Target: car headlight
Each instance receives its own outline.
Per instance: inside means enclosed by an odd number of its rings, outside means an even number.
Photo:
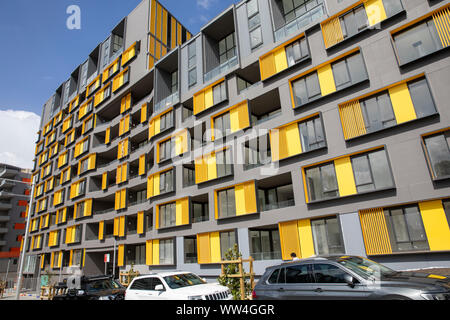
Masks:
[[[85,293],[85,291],[83,290],[78,290],[77,293],[77,295],[84,295]]]
[[[444,293],[424,293],[420,295],[426,300],[446,300],[446,297]]]
[[[202,296],[188,296],[188,300],[203,300]]]

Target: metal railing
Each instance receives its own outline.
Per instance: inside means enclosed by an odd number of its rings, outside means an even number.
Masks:
[[[234,56],[227,61],[218,66],[210,71],[204,74],[204,82],[207,82],[219,75],[227,71],[232,68],[238,64],[238,60],[237,56]]]
[[[271,252],[255,252],[251,253],[251,255],[254,259],[255,260],[277,260],[282,258],[282,256],[281,251],[275,251]]]
[[[275,31],[275,42],[276,42],[295,33],[301,29],[305,27],[311,23],[320,19],[325,13],[324,7],[322,2],[315,7],[292,21],[286,24],[279,29]]]
[[[179,95],[178,91],[165,98],[159,102],[155,103],[154,108],[154,113],[155,113],[168,107],[178,102],[179,100]]]
[[[284,208],[286,207],[295,206],[295,202],[294,199],[289,200],[273,203],[268,203],[270,204],[262,203],[261,206],[261,211],[266,211]]]

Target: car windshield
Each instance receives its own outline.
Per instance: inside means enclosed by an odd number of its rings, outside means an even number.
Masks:
[[[169,287],[172,289],[176,289],[186,287],[202,284],[206,283],[205,282],[197,276],[191,273],[186,273],[188,274],[180,274],[163,277]]]
[[[341,256],[336,261],[343,266],[349,269],[357,274],[367,280],[380,280],[384,277],[388,277],[393,275],[397,273],[397,272],[389,268],[368,259],[359,257],[349,256]]]

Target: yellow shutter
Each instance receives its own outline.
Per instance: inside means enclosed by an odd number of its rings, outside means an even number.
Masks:
[[[429,245],[431,251],[445,251],[450,250],[450,234],[449,221],[447,221],[446,213],[445,213],[442,202],[441,200],[435,200],[433,201],[428,201],[419,203],[419,206],[424,226],[426,232]]]
[[[107,189],[108,179],[108,173],[106,172],[105,171],[102,175],[102,190],[106,190]]]
[[[119,267],[123,267],[124,265],[124,245],[122,244],[118,246],[118,265]]]
[[[260,66],[261,80],[264,80],[270,77],[275,74],[276,74],[276,68],[275,61],[273,53],[271,53],[264,56],[259,59]]]
[[[137,217],[137,233],[139,234],[143,234],[144,232],[144,212],[138,212]]]
[[[104,221],[100,221],[99,224],[98,239],[100,240],[104,240]]]
[[[209,233],[204,233],[202,234],[197,234],[197,259],[199,264],[211,263],[210,244]]]
[[[146,172],[146,155],[144,154],[139,157],[139,170],[138,174],[140,175],[144,175]]]
[[[357,193],[353,171],[351,162],[350,157],[343,157],[334,161],[335,168],[337,181],[338,182],[339,192],[340,197],[352,195]]]
[[[355,101],[346,103],[339,106],[339,111],[345,139],[349,139],[366,134],[366,128],[361,108],[359,101]]]
[[[220,233],[218,232],[212,232],[209,237],[210,241],[210,249],[211,263],[220,263],[221,259],[221,255],[220,238]]]
[[[252,181],[241,184],[235,186],[235,198],[236,216],[249,214],[258,212],[257,211],[256,193],[255,182]]]
[[[176,201],[176,224],[177,226],[190,224],[189,223],[189,198],[185,198]]]
[[[307,258],[312,256],[315,255],[315,251],[314,246],[312,231],[310,220],[311,219],[304,219],[298,221],[298,228],[301,252],[301,258]]]
[[[153,265],[153,245],[152,240],[147,240],[146,243],[146,265]]]
[[[141,106],[141,118],[140,122],[143,123],[147,121],[147,105],[146,103]]]
[[[122,217],[119,217],[120,224],[119,231],[119,237],[124,237],[125,235],[125,226],[126,228],[125,220],[125,216],[120,216]]]
[[[291,260],[291,253],[296,253],[297,257],[301,257],[300,242],[298,231],[298,225],[297,221],[292,221],[288,222],[283,222],[279,223],[279,229],[281,246],[282,256],[282,260]]]
[[[342,28],[340,24],[340,19],[339,17],[335,17],[333,18],[322,23],[321,22],[321,27],[325,45],[326,48],[329,48],[334,45],[344,40],[343,34],[342,32]]]
[[[392,250],[385,218],[384,213],[382,208],[377,208],[375,209],[363,210],[359,212],[360,221],[367,255],[384,254],[391,254]]]
[[[417,118],[417,117],[411,97],[407,84],[408,83],[403,83],[399,85],[388,89],[392,104],[392,105],[397,122],[399,124],[413,120]]]
[[[336,88],[333,74],[331,64],[328,64],[318,69],[317,72],[318,77],[322,96],[325,96],[332,93],[336,91]]]
[[[115,218],[114,218],[113,235],[115,236],[119,236],[119,232],[120,222],[119,217]]]
[[[368,19],[369,23],[369,26],[373,26],[379,23],[387,18],[387,17],[384,6],[382,0],[366,0],[368,1],[364,1],[364,4]]]
[[[152,243],[152,252],[153,260],[152,258],[153,265],[160,265],[159,248],[159,240],[153,240]]]
[[[153,176],[149,176],[147,179],[147,199],[153,197],[153,193],[154,189],[153,190],[154,184],[154,180]]]
[[[247,100],[242,102],[234,106],[230,109],[230,122],[231,132],[233,133],[250,126],[250,123]]]
[[[111,128],[109,126],[106,130],[105,135],[105,144],[109,144],[110,142],[110,132]]]

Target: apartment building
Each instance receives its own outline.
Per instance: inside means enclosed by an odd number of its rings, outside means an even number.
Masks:
[[[68,78],[44,106],[33,176],[36,181],[28,254],[38,258],[40,271],[66,272],[68,267],[79,267],[86,275],[105,272],[104,254],[110,254],[109,273],[133,267],[143,273],[167,270],[190,270],[204,277],[217,278],[225,251],[236,243],[244,257],[253,256],[256,275],[261,275],[268,266],[288,260],[293,251],[300,257],[323,254],[352,254],[365,256],[397,269],[450,267],[450,154],[449,147],[450,13],[450,1],[400,0],[248,0],[231,6],[192,35],[156,0],[143,0]]]
[[[16,273],[20,252],[20,248],[21,242],[25,233],[25,221],[31,189],[31,169],[23,169],[13,166],[5,164],[0,164],[0,279],[4,281],[4,277],[8,274],[8,278]]]

